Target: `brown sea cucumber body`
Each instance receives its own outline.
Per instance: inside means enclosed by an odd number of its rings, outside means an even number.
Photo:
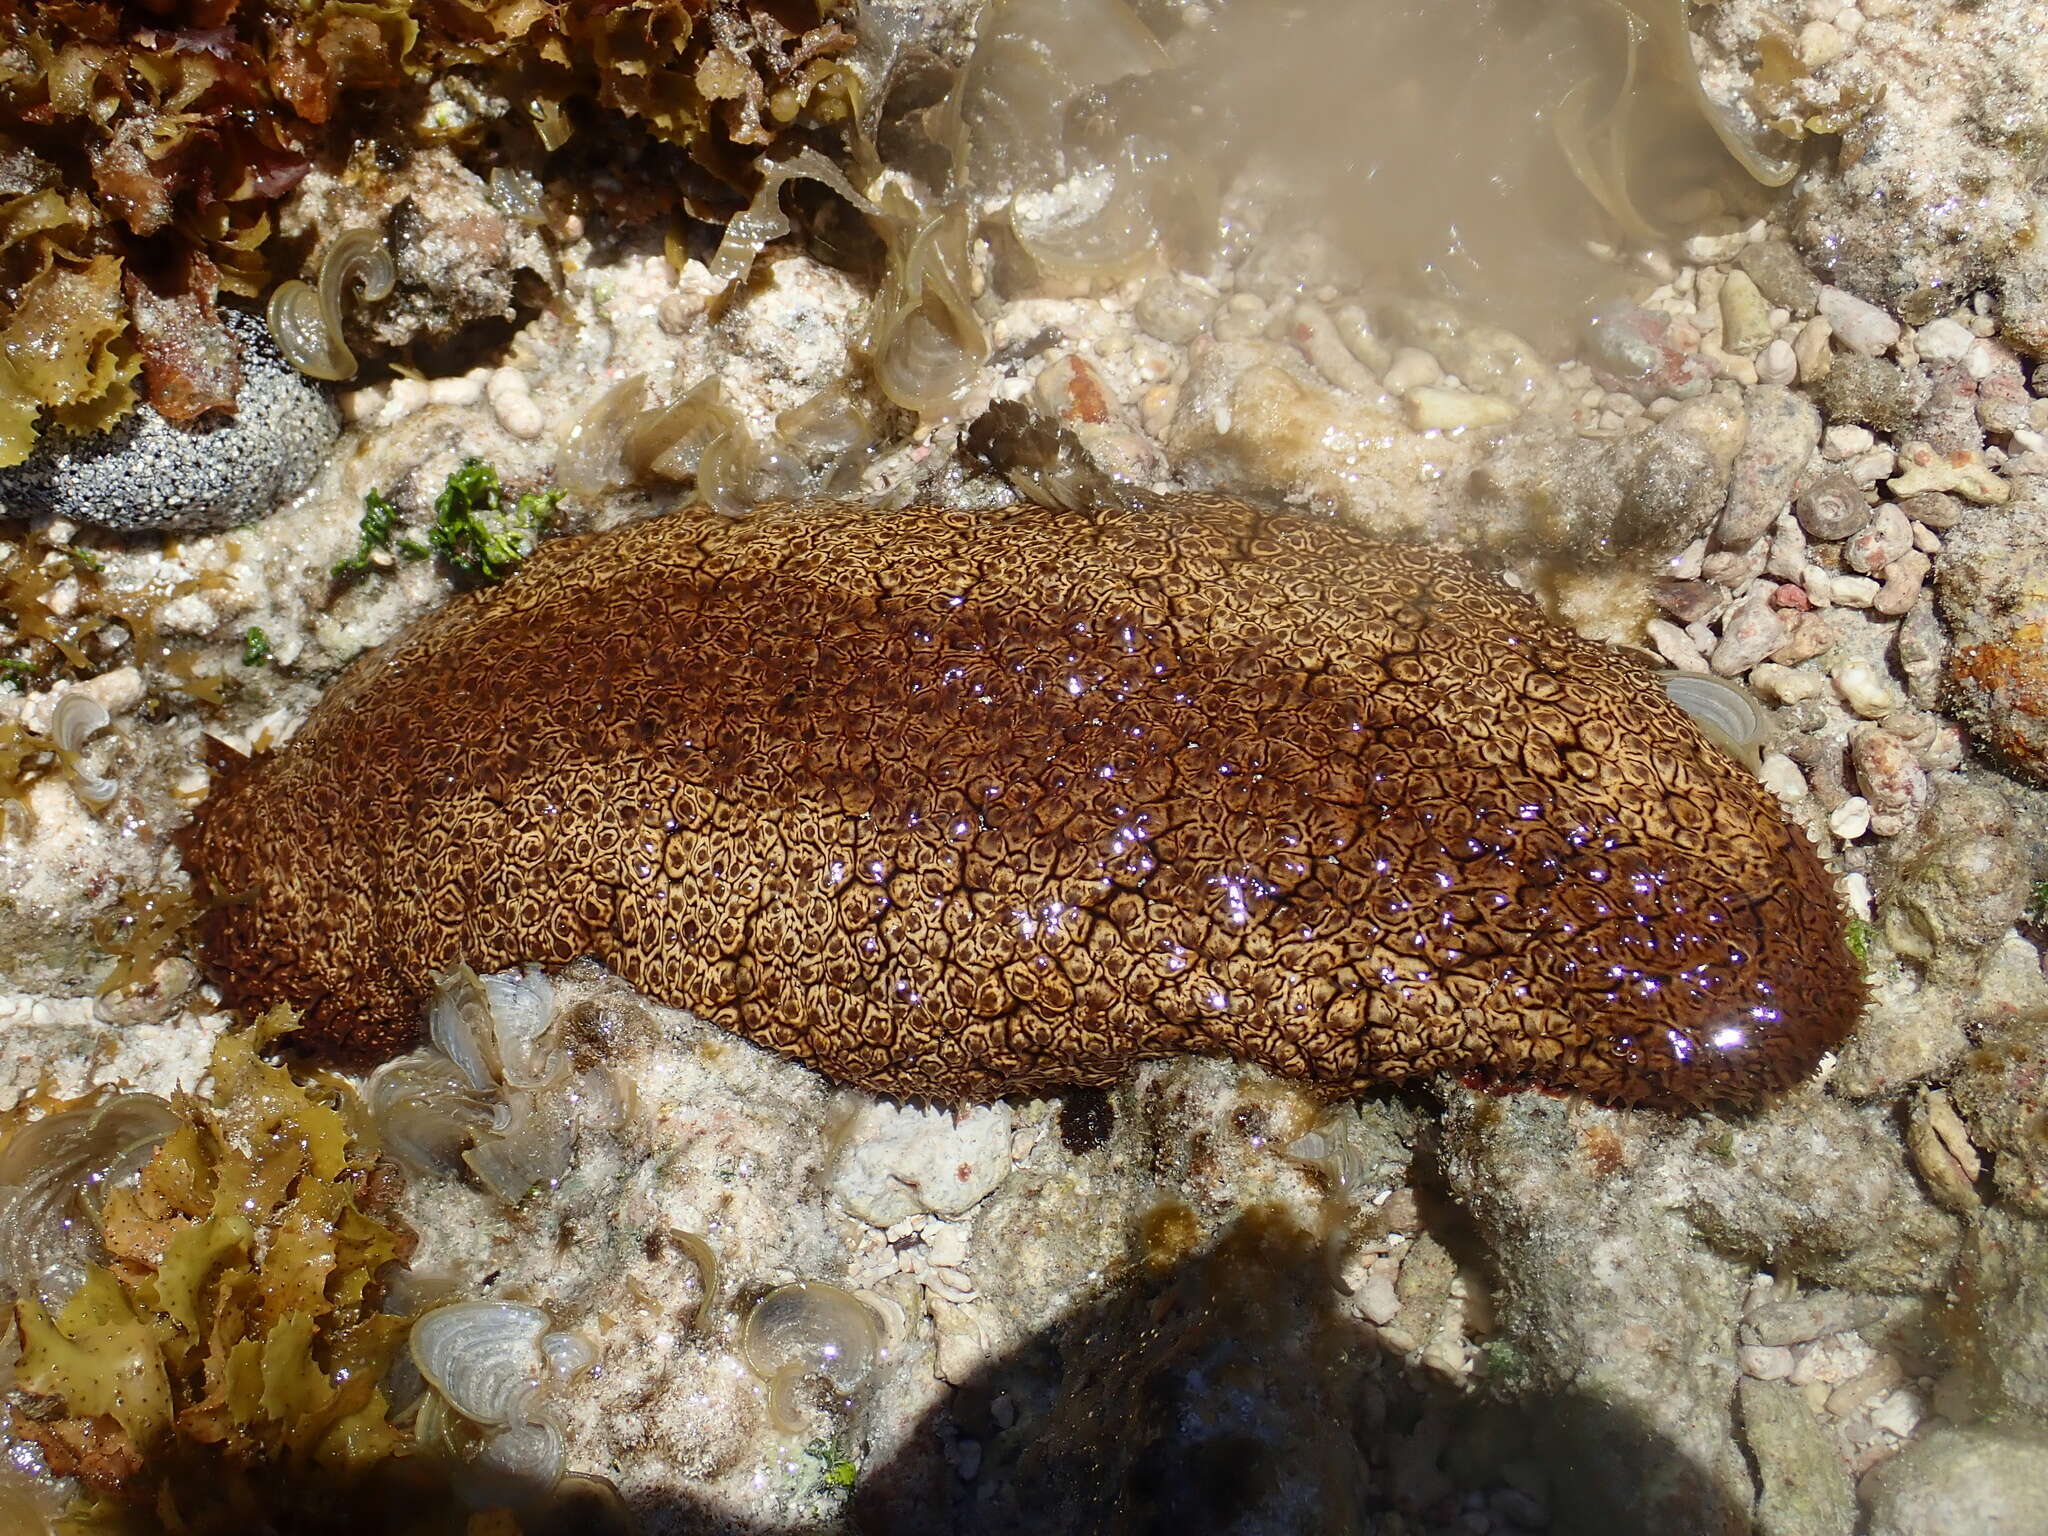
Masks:
[[[1216,498],[1178,496],[1135,509],[875,512],[841,505],[767,507],[736,521],[697,509],[547,545],[505,586],[461,597],[346,675],[292,742],[218,786],[184,841],[191,868],[220,904],[203,920],[203,953],[231,1003],[304,1008],[303,1042],[330,1059],[362,1064],[408,1047],[433,973],[461,957],[480,970],[595,955],[635,987],[853,1084],[944,1101],[1115,1080],[1134,1059],[1186,1052],[1238,1056],[1339,1094],[1438,1070],[1584,1091],[1610,1103],[1743,1101],[1801,1078],[1851,1027],[1864,994],[1829,877],[1756,780],[1709,745],[1637,662],[1549,623],[1530,602],[1450,555],[1372,543],[1338,524]]]

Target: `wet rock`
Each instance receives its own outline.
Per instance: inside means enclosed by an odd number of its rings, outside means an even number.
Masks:
[[[233,417],[212,413],[191,424],[173,424],[143,403],[105,432],[82,437],[57,429],[47,430],[27,461],[0,472],[0,503],[11,516],[51,516],[122,531],[211,531],[251,521],[273,511],[307,485],[340,435],[340,417],[324,390],[285,364],[260,317],[223,307],[222,316],[242,347],[243,383]]]
[[[1817,386],[1816,393],[1829,421],[1861,423],[1886,432],[1897,432],[1911,423],[1928,390],[1924,380],[1918,380],[1896,365],[1878,358],[1850,353],[1837,357],[1825,378]]]
[[[1783,1382],[1744,1378],[1738,1385],[1738,1402],[1744,1438],[1757,1465],[1761,1488],[1754,1514],[1756,1536],[1851,1536],[1856,1514],[1854,1491],[1840,1456],[1797,1388]]]
[[[1925,8],[1873,3],[1858,47],[1869,50],[1828,67],[1835,82],[1858,80],[1873,100],[1843,140],[1854,150],[1801,176],[1793,197],[1793,238],[1839,286],[1924,324],[1989,280],[1997,283],[2008,328],[2021,305],[2021,274],[2041,257],[2032,236],[2037,217],[2038,126],[2048,119],[2048,48],[2029,6],[1991,6],[1974,12],[1968,27],[1929,24]]]
[[[1558,431],[1548,424],[1530,429],[1510,429],[1481,453],[1466,486],[1471,501],[1491,528],[1525,533],[1540,546],[1554,537],[1556,545],[1583,553],[1598,552],[1613,539],[1624,503],[1624,489],[1617,465],[1618,446]],[[1641,538],[1658,537],[1646,520],[1629,526],[1642,528]]]
[[[1010,1171],[1011,1110],[1007,1102],[969,1108],[956,1115],[951,1111],[899,1105],[862,1096],[840,1134],[844,1150],[831,1169],[827,1185],[844,1210],[876,1227],[890,1227],[919,1212],[954,1218],[965,1213],[997,1187]]]
[[[1865,1478],[1860,1491],[1867,1518],[1867,1536],[1958,1536],[1962,1532],[1998,1533],[2002,1536],[2048,1536],[2048,1504],[2040,1494],[2048,1484],[2048,1435],[2033,1427],[1981,1425],[1939,1427],[1895,1457],[1879,1465]]]
[[[1912,412],[1911,420],[1886,429],[1925,442],[1940,454],[1981,452],[1986,442],[1978,417],[1978,383],[1958,364],[1939,364],[1921,374],[1927,382],[1923,398]],[[1913,378],[1902,372],[1901,378]]]
[[[1918,601],[1932,567],[1931,557],[1913,548],[1886,566],[1883,587],[1872,602],[1872,610],[1888,617],[1897,617],[1908,613]]]
[[[2014,253],[1995,274],[2000,303],[1999,312],[2004,338],[2019,351],[2035,358],[2048,356],[2048,257],[2035,244],[2031,249]]]
[[[1716,530],[1716,540],[1723,548],[1744,546],[1765,533],[1791,502],[1797,480],[1820,441],[1820,414],[1805,397],[1780,387],[1758,386],[1748,397],[1747,430],[1743,447],[1734,464],[1727,501]]]
[[[2030,479],[2010,509],[1974,514],[1949,532],[1936,574],[1936,599],[1955,640],[1947,661],[1946,682],[1953,709],[1981,746],[2014,772],[2037,783],[2048,783],[2048,647],[2041,644],[2048,625],[2048,487]]]
[[[1934,492],[1915,495],[1897,503],[1910,519],[1938,532],[1954,526],[1970,509],[1956,495]]]
[[[1590,356],[1604,383],[1645,403],[1662,396],[1684,399],[1701,396],[1712,386],[1714,365],[1701,354],[1675,339],[1672,318],[1662,312],[1631,308],[1598,317],[1587,333]]]
[[[1958,362],[1964,357],[1976,339],[1969,327],[1950,317],[1943,316],[1918,328],[1915,338],[1915,348],[1924,360]]]
[[[1796,317],[1812,316],[1818,304],[1822,285],[1808,269],[1798,252],[1788,242],[1773,238],[1747,245],[1738,255],[1737,263],[1770,302],[1785,307]]]
[[[1915,704],[1923,708],[1933,707],[1939,697],[1943,664],[1947,656],[1948,639],[1931,599],[1924,591],[1908,610],[1895,634],[1892,652],[1898,671],[1906,678],[1909,695]]]
[[[2011,366],[1994,372],[1978,383],[1976,399],[1977,419],[1984,431],[2003,437],[2031,428],[2034,399],[2028,392],[2016,359],[2009,359]]]
[[[1726,497],[1734,455],[1725,451],[1726,437],[1684,408],[1616,447],[1613,455],[1623,482],[1621,503],[1614,527],[1615,542],[1623,548],[1677,547],[1709,531]],[[1723,405],[1718,411],[1740,422],[1739,413]],[[1697,430],[1695,423],[1707,424],[1707,431]],[[1688,405],[1709,406],[1705,399]]]
[[[1870,524],[1848,539],[1843,550],[1843,561],[1852,571],[1881,576],[1891,562],[1897,560],[1912,548],[1911,524],[1894,503],[1881,503],[1877,508]]]
[[[1982,453],[1974,451],[1941,452],[1926,442],[1915,441],[1904,444],[1896,453],[1897,475],[1887,483],[1892,495],[1902,500],[1930,492],[1950,492],[1979,505],[2000,505],[2012,499],[2012,487],[1990,467]]]

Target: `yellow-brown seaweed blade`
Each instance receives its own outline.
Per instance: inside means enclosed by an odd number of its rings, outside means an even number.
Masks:
[[[844,1080],[892,1093],[956,1099],[1112,1080],[1134,1059],[1183,1051],[1240,1056],[1340,1093],[1438,1070],[1584,1091],[1610,1103],[1740,1102],[1801,1078],[1855,1021],[1863,990],[1826,872],[1756,780],[1711,748],[1635,662],[1550,624],[1525,600],[1449,555],[1373,544],[1337,525],[1215,498],[1179,497],[1137,510],[877,513],[838,505],[767,508],[736,522],[698,509],[546,547],[506,586],[460,599],[345,677],[289,746],[218,788],[185,841],[192,868],[211,893],[259,892],[204,919],[204,954],[231,1002],[302,1007],[301,1043],[358,1064],[406,1047],[432,974],[460,956],[481,970],[595,954],[633,985]]]

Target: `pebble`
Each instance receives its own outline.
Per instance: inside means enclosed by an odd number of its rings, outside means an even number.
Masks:
[[[1710,670],[1705,656],[1683,628],[1664,619],[1652,619],[1645,626],[1647,636],[1658,653],[1668,665],[1679,670],[1704,673]]]
[[[1880,576],[1891,562],[1908,552],[1912,546],[1911,525],[1895,503],[1879,504],[1869,524],[1847,540],[1843,549],[1843,560],[1854,572]]]
[[[1518,410],[1510,401],[1465,390],[1419,385],[1408,390],[1406,398],[1410,423],[1419,430],[1452,430],[1499,425],[1513,420]]]
[[[1828,817],[1828,827],[1836,837],[1846,842],[1855,840],[1869,830],[1873,811],[1868,800],[1861,796],[1852,796],[1837,807]]]
[[[1206,327],[1214,302],[1191,285],[1176,277],[1160,276],[1147,282],[1134,305],[1133,318],[1141,330],[1158,340],[1176,346],[1184,346],[1195,340]]]
[[[1924,442],[1908,443],[1899,453],[1901,472],[1888,486],[1894,495],[1902,499],[1933,492],[1952,493],[1981,505],[1998,505],[2010,500],[2011,488],[1993,472],[1981,453],[1969,452],[1941,454]]]
[[[1755,364],[1759,382],[1782,386],[1792,384],[1798,375],[1798,362],[1792,345],[1779,337],[1770,341],[1758,356]]]
[[[1033,383],[1033,396],[1044,410],[1070,426],[1104,426],[1119,420],[1116,397],[1100,371],[1077,351],[1053,355]]]
[[[1709,659],[1710,669],[1722,676],[1737,676],[1748,671],[1783,644],[1787,635],[1786,625],[1778,610],[1770,606],[1768,589],[1760,589],[1734,609],[1724,622],[1722,633]]]
[[[1333,319],[1339,335],[1347,347],[1360,361],[1376,372],[1383,372],[1392,361],[1394,349],[1376,331],[1367,312],[1357,305],[1345,305],[1335,312]]]
[[[1769,304],[1748,273],[1738,270],[1729,274],[1720,291],[1718,304],[1722,325],[1722,344],[1727,351],[1740,354],[1755,353],[1770,343],[1773,338]]]
[[[1771,303],[1786,308],[1795,316],[1812,316],[1819,301],[1821,286],[1797,251],[1787,241],[1771,238],[1747,245],[1736,257],[1737,265]]]
[[[1902,701],[1888,678],[1872,662],[1859,658],[1853,658],[1837,665],[1831,676],[1837,692],[1853,712],[1865,719],[1878,719],[1898,708]]]
[[[427,404],[446,406],[467,406],[477,403],[485,395],[486,377],[484,370],[476,370],[466,374],[433,379],[427,386]]]
[[[1915,495],[1900,502],[1901,508],[1911,520],[1932,530],[1945,530],[1954,526],[1968,510],[1959,498],[1943,492],[1930,492]]]
[[[1795,704],[1818,696],[1826,686],[1825,680],[1813,672],[1793,669],[1770,661],[1757,666],[1750,675],[1749,684],[1766,702],[1781,705]]]
[[[529,378],[523,369],[507,366],[494,370],[484,388],[485,397],[501,427],[511,436],[524,440],[538,439],[546,428],[545,415],[532,397]]]
[[[1390,1263],[1376,1263],[1357,1293],[1357,1304],[1361,1313],[1376,1326],[1385,1327],[1397,1318],[1402,1309],[1395,1282],[1396,1267]]]
[[[1443,371],[1437,359],[1427,351],[1413,347],[1402,347],[1394,355],[1383,376],[1383,381],[1387,388],[1396,392],[1404,392],[1419,387],[1436,385],[1443,379]]]
[[[1883,587],[1871,603],[1873,611],[1888,617],[1900,617],[1907,613],[1918,599],[1932,570],[1932,560],[1928,554],[1916,548],[1906,552],[1886,567]]]
[[[1707,581],[1732,591],[1742,587],[1764,572],[1769,545],[1767,540],[1759,539],[1742,551],[1718,551],[1705,557],[1701,571]]]
[[[1811,612],[1798,617],[1791,637],[1771,655],[1771,659],[1784,665],[1794,666],[1827,650],[1836,642],[1834,627],[1826,613]]]
[[[1832,329],[1824,318],[1816,316],[1807,321],[1792,343],[1800,381],[1811,386],[1821,381],[1831,369],[1833,359],[1832,346]]]
[[[1824,379],[1817,382],[1816,393],[1830,422],[1859,423],[1886,432],[1898,432],[1912,422],[1925,392],[1924,381],[1910,376],[1898,366],[1882,359],[1851,354],[1838,358]]]
[[[1872,488],[1877,482],[1890,476],[1896,468],[1896,458],[1892,449],[1881,444],[1845,462],[1842,467],[1844,473],[1861,488]]]
[[[1717,541],[1724,547],[1746,546],[1766,532],[1791,501],[1795,484],[1821,438],[1820,414],[1806,397],[1777,386],[1758,386],[1748,398],[1746,440],[1735,461],[1728,497],[1716,531]]]
[[[1293,335],[1304,356],[1331,385],[1355,394],[1379,396],[1382,392],[1379,380],[1345,343],[1328,311],[1313,303],[1303,302],[1296,306],[1293,318]]]
[[[1977,338],[1962,359],[1963,368],[1971,379],[1981,381],[1990,378],[2010,362],[2016,363],[2014,355],[1994,341],[1984,338]]]
[[[1836,1387],[1827,1398],[1826,1411],[1835,1417],[1845,1419],[1853,1417],[1874,1399],[1900,1385],[1905,1380],[1904,1369],[1896,1356],[1882,1354],[1869,1370]]]
[[[1848,748],[1857,783],[1870,807],[1869,829],[1880,836],[1895,837],[1917,822],[1931,792],[1927,773],[1908,745],[1880,726],[1865,724],[1852,731]]]
[[[2027,391],[2016,365],[2012,370],[1995,374],[1980,383],[1977,394],[1976,411],[1980,426],[1986,431],[1997,435],[2012,436],[2031,430],[2035,403]]]
[[[1710,582],[1702,580],[1685,581],[1667,580],[1658,583],[1653,591],[1653,598],[1659,607],[1671,614],[1683,625],[1708,621],[1717,615],[1727,600],[1727,593]]]
[[[1827,427],[1822,437],[1823,456],[1832,461],[1839,462],[1856,457],[1875,446],[1875,436],[1868,428],[1852,423],[1837,423]]]
[[[1807,563],[1808,544],[1805,533],[1794,512],[1786,512],[1778,518],[1771,537],[1769,557],[1765,567],[1766,573],[1788,582],[1799,580]]]
[[[1897,1436],[1901,1440],[1910,1439],[1924,1415],[1916,1393],[1902,1388],[1889,1393],[1870,1411],[1869,1421],[1873,1427]]]
[[[1759,771],[1759,780],[1782,802],[1790,804],[1804,799],[1809,792],[1809,787],[1803,774],[1796,763],[1783,753],[1771,753],[1766,756]]]
[[[1968,327],[1951,318],[1943,317],[1930,322],[1918,329],[1915,339],[1917,350],[1923,359],[1953,362],[1960,361],[1977,339]]]
[[[1818,294],[1818,310],[1831,326],[1835,339],[1852,352],[1873,357],[1897,345],[1903,332],[1900,323],[1882,310],[1838,288],[1823,285]]]
[[[1871,607],[1881,589],[1881,583],[1867,576],[1849,575],[1836,575],[1829,580],[1828,591],[1832,604],[1845,607],[1862,609]]]

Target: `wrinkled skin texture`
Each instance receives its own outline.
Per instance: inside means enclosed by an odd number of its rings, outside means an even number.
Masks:
[[[1136,1058],[1191,1052],[1247,1058],[1336,1095],[1435,1071],[1581,1091],[1612,1103],[1742,1102],[1802,1077],[1854,1022],[1863,993],[1829,877],[1756,780],[1711,748],[1636,662],[1552,625],[1527,600],[1444,553],[1373,544],[1337,524],[1215,498],[1177,497],[1132,510],[971,512],[772,506],[735,522],[699,508],[546,546],[505,586],[460,598],[351,671],[287,748],[227,777],[184,840],[194,874],[221,903],[202,922],[204,955],[231,1003],[304,1008],[303,1044],[327,1059],[362,1065],[408,1047],[433,973],[461,956],[479,970],[596,955],[632,985],[843,1080],[887,1093],[950,1101],[1113,1081]]]

